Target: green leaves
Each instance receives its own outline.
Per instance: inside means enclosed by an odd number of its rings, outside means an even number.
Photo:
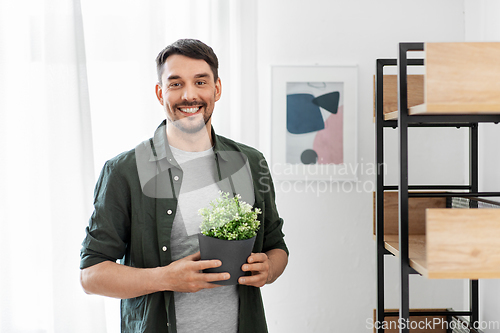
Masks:
[[[261,210],[257,208],[252,212],[252,206],[245,202],[241,201],[241,196],[237,195],[233,198],[229,198],[229,193],[220,192],[220,197],[212,201],[208,207],[199,210],[199,215],[201,215],[203,220],[200,226],[201,233],[207,236],[227,240],[244,240],[254,237],[261,223],[257,219],[257,215],[261,213]]]

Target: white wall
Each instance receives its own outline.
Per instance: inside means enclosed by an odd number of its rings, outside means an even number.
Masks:
[[[376,58],[396,57],[398,44],[402,41],[464,41],[464,2],[454,0],[426,1],[373,0],[343,1],[260,0],[257,11],[257,58],[259,85],[260,148],[270,159],[271,125],[271,65],[330,65],[355,64],[359,65],[358,86],[358,161],[366,166],[374,162],[373,79]],[[375,305],[375,246],[372,236],[372,192],[347,193],[335,185],[328,193],[321,194],[313,193],[302,185],[298,187],[301,193],[284,191],[278,181],[277,204],[286,224],[284,229],[291,255],[288,268],[275,284],[262,289],[271,332],[367,332],[366,319],[372,318]],[[465,183],[465,132],[454,129],[442,130],[429,129],[410,132],[410,183]],[[413,275],[410,281],[412,307],[452,307],[458,309],[463,308],[464,282],[460,280],[432,281]],[[386,307],[398,307],[397,259],[391,257],[386,259]],[[389,140],[387,156],[389,183],[396,183],[396,131],[386,130]],[[374,175],[360,175],[360,184],[375,183]]]
[[[465,0],[465,31],[466,41],[500,41],[500,2],[493,0]],[[498,144],[500,141],[500,125],[488,124],[481,124],[479,128],[480,143],[479,171],[480,191],[500,191],[500,177],[499,173],[500,157],[500,148]],[[480,319],[484,326],[490,326],[483,330],[486,333],[500,333],[500,280],[480,280]]]
[[[373,85],[376,58],[396,57],[398,41],[438,41],[491,40],[500,38],[497,0],[439,0],[435,1],[381,0],[309,0],[258,0],[254,9],[253,2],[245,2],[243,10],[257,16],[256,35],[248,28],[253,22],[241,22],[241,29],[249,29],[240,41],[248,48],[243,61],[249,65],[242,70],[243,82],[236,97],[249,103],[240,116],[240,127],[221,121],[216,128],[261,149],[270,159],[271,127],[271,65],[336,65],[356,63],[359,67],[358,83],[358,161],[366,166],[374,162]],[[282,191],[278,182],[277,201],[281,215],[285,218],[286,239],[291,252],[289,265],[285,273],[275,284],[263,288],[270,332],[367,332],[365,325],[375,306],[375,249],[372,237],[372,193],[347,193],[335,186],[331,192],[318,195],[300,186],[301,194]],[[462,129],[419,129],[410,132],[410,183],[464,183],[467,171],[464,167],[466,138]],[[411,276],[411,307],[464,307],[464,281],[432,281],[416,276]],[[500,284],[496,281],[481,281],[483,320],[500,320]],[[499,154],[491,153],[483,157],[481,179],[484,190],[497,190],[500,186],[498,176]],[[386,307],[398,307],[397,259],[386,257]],[[396,131],[388,129],[387,159],[388,183],[397,183]],[[151,65],[151,60],[164,44],[164,38],[156,36],[143,26],[139,33],[126,35],[135,36],[134,41],[146,35],[162,44],[139,45],[150,54],[136,61]],[[138,141],[134,137],[147,138],[161,113],[146,116],[140,113],[131,122],[142,122],[148,130],[146,134],[136,133],[119,144],[131,149]],[[480,136],[488,151],[498,151],[499,130],[487,128]],[[149,87],[139,93],[141,102],[147,101],[147,107],[134,105],[134,111],[154,108],[160,110]],[[144,8],[138,14],[147,16],[145,11],[158,12],[156,20],[163,22],[165,15],[158,0],[155,5]],[[360,186],[374,184],[374,175],[360,175]],[[106,20],[95,22],[95,29],[86,30],[91,34],[111,30],[101,29]],[[256,62],[258,82],[256,94],[251,86],[255,74],[250,73]],[[127,124],[122,115],[116,127],[136,128]],[[109,152],[96,159],[108,158],[122,149],[113,148],[114,153]],[[225,84],[226,98],[231,95],[232,85]],[[100,67],[88,74],[91,81],[100,71]],[[101,138],[94,132],[96,142],[106,141],[104,131]],[[252,114],[250,108],[258,102],[258,114]],[[239,137],[229,130],[237,127],[242,129]],[[142,67],[134,74],[141,77],[146,75]],[[227,72],[227,61],[221,62],[221,70]],[[221,29],[230,30],[221,18]],[[116,74],[113,67],[106,76],[112,77]],[[149,71],[150,81],[154,83],[154,72]],[[92,54],[92,44],[88,44],[89,59]],[[121,105],[114,105],[113,110],[122,110]],[[94,45],[94,51],[99,51],[102,45]],[[258,135],[254,125],[259,121]],[[135,85],[131,91],[139,91]]]

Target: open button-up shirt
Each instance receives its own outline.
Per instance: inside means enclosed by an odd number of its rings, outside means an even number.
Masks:
[[[83,269],[105,261],[116,261],[121,259],[121,263],[132,267],[147,268],[165,266],[171,263],[170,240],[171,231],[177,208],[177,199],[183,179],[183,173],[173,156],[168,144],[164,121],[157,129],[152,139],[145,141],[132,150],[125,152],[106,162],[97,181],[94,194],[94,210],[86,230],[86,236],[82,244],[80,269]],[[259,218],[261,225],[257,234],[253,252],[266,252],[272,249],[282,249],[288,254],[282,230],[283,220],[279,217],[275,204],[275,194],[269,168],[262,154],[255,149],[215,134],[212,128],[212,136],[214,143],[214,156],[217,165],[219,184],[222,190],[241,194],[245,201],[262,210]],[[164,332],[175,333],[175,306],[172,291],[164,291],[121,301],[122,332]],[[268,332],[259,288],[238,285],[239,299],[239,333],[257,333]]]

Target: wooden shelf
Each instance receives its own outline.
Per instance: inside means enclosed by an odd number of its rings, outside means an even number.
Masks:
[[[446,199],[441,197],[435,198],[419,198],[411,197],[409,201],[409,252],[410,266],[425,277],[433,279],[471,279],[500,278],[500,209],[490,208],[473,209],[459,208],[446,208]],[[398,216],[398,192],[386,191],[384,195],[384,245],[386,249],[396,256],[399,256]]]
[[[409,199],[409,235],[425,235],[426,231],[425,220],[426,208],[446,208],[446,198],[442,197],[413,197]],[[384,235],[398,235],[399,222],[398,221],[398,191],[384,191]],[[375,235],[375,194],[374,192],[373,201],[373,235]]]
[[[432,279],[477,279],[500,278],[500,209],[427,209],[426,235],[409,235],[409,252],[410,266],[425,277]],[[399,256],[399,242],[398,235],[384,235],[385,248],[396,256]]]
[[[427,265],[426,260],[426,247],[425,243],[426,239],[426,235],[409,235],[409,252],[410,266],[418,272],[424,276],[428,277]],[[399,242],[398,235],[385,235],[384,238],[385,244],[385,248],[393,254],[399,258]]]
[[[426,233],[425,216],[427,208],[446,208],[446,198],[442,197],[436,197],[428,198],[424,197],[415,198],[413,197],[409,199],[409,250],[410,266],[422,275],[427,276],[426,263],[425,243]],[[398,191],[386,191],[384,194],[384,234],[385,248],[396,256],[399,256],[398,221]]]
[[[448,114],[453,115],[496,115],[500,114],[500,105],[496,105],[492,104],[488,105],[467,105],[469,106],[461,105],[435,105],[422,104],[409,108],[409,115],[444,115]],[[391,114],[391,117],[396,117],[393,119],[397,119],[397,111],[395,114]]]
[[[497,65],[500,58],[500,43],[496,42],[488,43],[483,42],[479,43],[425,43],[425,74],[423,78],[423,88],[408,76],[408,101],[409,115],[485,115],[500,114],[500,66]],[[398,118],[397,101],[397,87],[391,78],[384,76],[384,120],[394,120]],[[386,81],[389,92],[386,98]],[[396,104],[394,104],[394,90],[396,94]],[[388,104],[386,113],[386,99]],[[415,103],[416,99],[421,102]]]
[[[384,81],[383,96],[384,104],[383,111],[385,120],[397,119],[398,111],[398,98],[397,75],[384,75]],[[407,79],[408,87],[408,106],[410,107],[422,104],[424,101],[423,97],[424,93],[424,75],[408,75]]]
[[[410,308],[409,310],[412,315],[409,318],[412,327],[410,328],[410,332],[435,333],[448,333],[447,328],[454,323],[456,327],[470,327],[469,322],[461,316],[456,314],[457,312],[450,308],[432,308],[428,309],[418,308],[419,309]],[[399,317],[398,315],[386,315],[384,318],[384,333],[400,333],[398,324]],[[394,313],[398,314],[399,309],[385,309],[385,313]],[[376,308],[373,311],[373,322],[377,322],[376,313]],[[466,332],[475,333],[479,333],[483,331],[477,331],[473,329],[470,329]],[[429,322],[434,323],[429,327]],[[465,332],[465,330],[460,329],[460,332]]]
[[[376,208],[374,212],[374,235],[377,245],[377,321],[384,321],[384,257],[388,252],[400,257],[400,278],[401,316],[408,320],[410,286],[408,265],[415,271],[430,279],[463,279],[476,280],[488,278],[500,278],[500,208],[468,208],[477,206],[472,198],[466,199],[461,196],[492,196],[498,193],[481,193],[477,187],[478,133],[477,122],[499,123],[500,119],[500,71],[500,42],[488,43],[399,43],[400,59],[377,59],[374,117],[376,125],[376,162],[383,165],[385,127],[399,127],[400,167],[400,186],[385,186],[384,175],[380,173],[377,178]],[[469,168],[471,172],[468,186],[412,186],[408,181],[408,128],[413,127],[464,127],[469,127]],[[470,310],[454,313],[468,316],[475,324],[479,319],[479,294],[477,281],[470,283]],[[408,192],[409,188],[463,190],[458,196],[463,200],[457,200],[454,193],[424,193],[415,196]],[[407,75],[408,66],[422,66],[425,71],[424,75]],[[404,197],[402,214],[399,218],[398,193],[388,193],[388,188],[403,191],[400,195]],[[384,67],[397,65],[399,76],[384,74]],[[424,50],[423,59],[409,59],[407,52]],[[399,222],[404,223],[404,234],[399,234]],[[400,251],[403,244],[409,251]],[[397,318],[397,313],[388,314]]]
[[[427,230],[426,239],[427,265],[428,277],[443,279],[449,278],[470,279],[500,278],[500,209],[488,209],[428,209],[426,216],[426,226]]]
[[[479,111],[479,107],[477,108],[466,109],[462,107],[454,109],[456,107],[451,105],[446,108],[446,106],[438,106],[434,105],[431,109],[427,104],[419,104],[421,105],[416,105],[409,108],[409,115],[447,115],[445,114],[454,115],[500,115],[500,106],[492,105],[491,110],[487,110],[483,104],[483,110]],[[384,120],[398,120],[399,111],[393,111],[388,113],[384,114]]]
[[[414,313],[421,312],[429,313],[430,312],[436,312],[436,315],[418,315],[410,316],[410,322],[415,322],[415,328],[410,329],[412,333],[416,332],[439,333],[446,333],[446,327],[445,323],[447,319],[447,316],[440,315],[437,313],[443,313],[448,312],[452,309],[410,309],[410,312]],[[384,331],[386,333],[399,333],[398,325],[398,321],[399,317],[394,316],[384,316],[386,328]],[[436,322],[437,323],[430,328],[425,324],[429,322]],[[385,309],[386,312],[398,312],[398,309]],[[375,323],[376,319],[376,310],[374,310],[373,317]],[[439,321],[435,321],[439,318]]]
[[[399,111],[393,111],[391,112],[390,112],[386,114],[384,114],[384,120],[396,120],[398,119],[398,115]]]

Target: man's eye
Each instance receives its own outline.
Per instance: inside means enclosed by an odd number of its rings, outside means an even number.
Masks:
[[[179,87],[180,85],[180,83],[172,83],[171,82],[170,87]]]
[[[203,81],[199,81],[195,83],[198,85],[203,85],[207,83]]]

